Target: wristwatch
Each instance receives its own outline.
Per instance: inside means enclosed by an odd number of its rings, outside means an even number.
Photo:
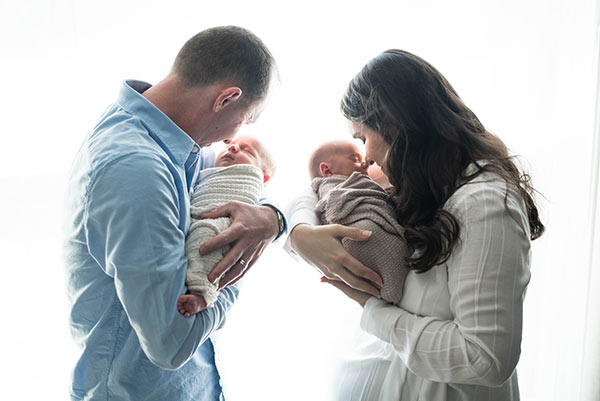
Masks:
[[[266,206],[269,207],[273,210],[274,210],[277,216],[278,224],[278,233],[276,237],[277,238],[279,238],[284,231],[285,229],[285,220],[282,214],[275,206],[269,204],[265,204],[262,206]]]

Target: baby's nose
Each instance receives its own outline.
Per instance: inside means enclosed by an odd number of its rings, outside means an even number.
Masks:
[[[229,151],[233,153],[237,153],[239,150],[239,149],[238,145],[234,143],[235,144],[230,144],[230,146],[228,148]]]

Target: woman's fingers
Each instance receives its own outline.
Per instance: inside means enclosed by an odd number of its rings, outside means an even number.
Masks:
[[[339,290],[343,292],[345,295],[354,300],[358,303],[363,307],[371,295],[369,294],[353,288],[340,281],[335,280],[331,280],[325,277],[321,277],[321,282],[327,283],[335,287]]]
[[[364,241],[369,239],[371,235],[370,231],[360,229],[360,228],[349,227],[337,224],[334,224],[330,226],[333,232],[338,238],[342,238],[346,237],[358,241]]]
[[[352,288],[368,293],[375,296],[379,298],[380,296],[380,290],[376,286],[365,280],[357,276],[351,271],[343,265],[339,265],[329,269],[329,271],[335,275],[337,279],[342,281]],[[374,272],[375,276],[379,277]]]
[[[307,224],[299,224],[291,231],[292,246],[295,251],[324,274],[328,278],[341,280],[354,288],[379,297],[379,291],[375,285],[382,285],[382,280],[377,273],[365,266],[351,255],[342,245],[341,239],[346,237],[359,241],[369,240],[370,232],[358,228],[348,227],[337,224],[313,227]]]
[[[374,283],[380,287],[383,285],[383,280],[375,271],[365,266],[359,261],[347,252],[345,252],[338,257],[338,263],[351,272],[355,276],[359,278],[365,279]],[[370,231],[363,230],[358,228],[348,227],[336,224],[331,226],[333,233],[339,238],[348,238],[359,241],[365,241],[369,239],[371,235]],[[353,287],[371,293],[370,291],[367,291],[367,287],[363,288],[354,285],[348,281],[344,280],[347,283]]]
[[[381,277],[373,270],[365,266],[360,262],[348,253],[344,257],[341,263],[345,268],[351,272],[356,276],[367,280],[377,285],[381,288],[383,281]],[[353,286],[354,288],[361,289],[361,288]]]

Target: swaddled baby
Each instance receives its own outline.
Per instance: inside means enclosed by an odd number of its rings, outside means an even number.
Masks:
[[[376,271],[383,278],[383,285],[380,292],[383,299],[391,303],[398,304],[402,297],[404,282],[409,270],[405,260],[408,255],[408,249],[403,236],[404,230],[397,222],[393,208],[388,202],[388,196],[385,190],[367,176],[369,163],[363,160],[362,154],[352,142],[338,141],[324,144],[315,151],[310,160],[310,172],[312,180],[312,187],[319,197],[315,210],[320,214],[321,224],[337,224],[364,229],[372,232],[370,239],[366,241],[355,241],[345,237],[342,241],[343,246],[364,265]]]
[[[208,275],[214,266],[220,261],[230,248],[230,246],[222,247],[202,257],[199,253],[200,246],[230,226],[230,219],[226,217],[214,219],[200,219],[201,215],[210,211],[231,201],[237,201],[252,204],[257,204],[262,193],[264,185],[274,173],[274,163],[265,149],[256,139],[249,137],[238,137],[230,142],[229,146],[217,156],[215,167],[201,170],[191,198],[191,225],[185,243],[185,251],[188,261],[188,267],[186,275],[186,285],[189,292],[178,298],[178,311],[186,317],[199,312],[215,301],[218,296],[218,281],[213,284],[208,279]]]

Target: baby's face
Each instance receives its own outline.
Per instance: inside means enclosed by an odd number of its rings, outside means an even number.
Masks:
[[[215,164],[218,167],[222,167],[240,164],[248,164],[253,165],[262,169],[262,162],[260,150],[260,143],[253,138],[247,137],[239,137],[232,140],[227,147],[225,151],[221,152],[217,157]]]
[[[364,157],[356,145],[350,143],[346,144],[342,144],[337,147],[337,151],[332,155],[329,162],[334,174],[349,176],[354,172],[359,172],[366,175],[368,170],[368,163],[365,162]]]

